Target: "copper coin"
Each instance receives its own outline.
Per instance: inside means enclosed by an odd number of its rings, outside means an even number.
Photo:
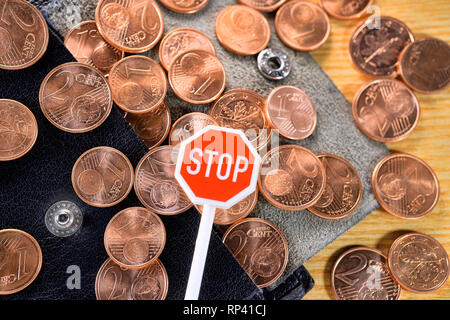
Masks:
[[[159,256],[164,248],[166,240],[166,233],[164,225],[160,218],[154,213],[146,208],[135,207],[123,210],[118,213],[111,219],[106,228],[104,236],[104,242],[106,250],[110,258],[117,264],[124,268],[137,269],[141,269],[153,263]]]
[[[80,156],[73,167],[72,176],[72,184],[75,191],[80,199],[89,205],[96,207],[110,207],[115,205],[122,201],[130,192],[132,188],[134,175],[132,166],[129,160],[122,152],[110,147],[97,147],[87,151]]]
[[[250,7],[242,5],[234,5],[225,8],[218,16],[216,22],[216,34],[219,41],[224,48],[229,51],[236,54],[246,56],[256,54],[265,49],[270,40],[270,27],[266,18],[258,11]]]
[[[245,89],[235,89],[225,92],[220,98],[211,108],[209,113],[217,122],[219,126],[242,130],[251,143],[259,150],[266,145],[271,138],[272,133],[264,114],[264,108],[266,101],[264,97],[253,91]]]
[[[159,146],[167,137],[170,129],[171,119],[170,111],[166,103],[164,101],[162,104],[152,111],[142,114],[138,114],[126,113],[124,117],[125,119],[135,131],[138,136],[142,139],[149,149]]]
[[[29,234],[20,230],[10,229],[0,230],[0,295],[9,295],[21,291],[31,284],[35,280],[39,273],[42,265],[42,251],[37,241]]]
[[[95,21],[85,21],[74,27],[70,30],[66,36],[64,43],[67,48],[72,54],[78,62],[84,63],[95,67],[101,71],[104,75],[108,74],[113,65],[124,57],[124,52],[115,48],[106,42],[99,33]]]
[[[223,65],[215,55],[206,51],[198,50],[192,50],[190,51],[185,51],[178,55],[173,61],[168,72],[170,84],[175,94],[181,99],[192,104],[207,104],[217,99],[222,93],[225,88],[226,82],[226,74]]]
[[[98,272],[95,284],[95,291],[97,300],[165,300],[168,289],[168,276],[166,270],[160,260],[156,259],[154,263],[140,270],[129,269],[123,268],[116,264],[111,259],[107,259]]]
[[[414,156],[400,153],[391,155],[386,157],[378,163],[373,173],[372,180],[372,187],[376,198],[380,205],[389,213],[395,216],[406,219],[415,219],[423,217],[432,211],[438,202],[440,191],[438,178],[432,168],[422,160]]]
[[[399,72],[406,84],[418,92],[427,93],[431,93],[442,90],[448,87],[450,83],[450,46],[445,42],[441,40],[433,38],[425,38],[412,43],[404,49],[400,56],[399,68]]]
[[[361,131],[369,137],[377,141],[384,142],[391,142],[403,140],[414,130],[419,120],[420,114],[420,108],[418,100],[412,91],[402,83],[395,80],[386,79],[384,80],[376,80],[362,87],[355,97],[353,103],[353,116],[357,125]]]
[[[173,125],[169,135],[169,144],[175,145],[183,141],[209,125],[213,125],[218,126],[218,123],[210,116],[206,114],[198,112],[194,112],[192,113],[186,114],[179,118]]]
[[[229,225],[235,222],[245,218],[252,212],[256,205],[258,198],[258,191],[256,191],[230,208],[228,209],[219,209],[217,208],[215,212],[214,223],[220,225]],[[199,212],[203,214],[203,206],[198,205],[200,206],[196,206]]]
[[[320,160],[316,155],[307,149],[296,145],[283,145],[269,151],[262,159],[260,173],[258,180],[258,186],[264,197],[273,205],[283,210],[298,211],[316,205],[325,189],[326,183],[326,174],[325,169]]]
[[[175,215],[188,210],[193,205],[176,180],[174,175],[177,158],[177,149],[171,146],[160,146],[149,151],[141,160],[136,168],[135,187],[135,191],[139,199],[144,206],[161,215]]]
[[[347,161],[335,155],[329,154],[321,154],[317,156],[321,160],[326,172],[326,183],[325,190],[316,204],[308,208],[309,211],[318,216],[327,219],[340,219],[346,217],[352,213],[358,206],[362,196],[362,183],[358,173],[354,167]]]
[[[267,99],[265,111],[268,119],[272,127],[278,129],[280,135],[293,140],[300,140],[305,139],[311,135],[315,131],[317,123],[317,112],[314,104],[307,94],[300,89],[296,87],[284,85],[274,88]]]
[[[279,229],[271,223],[262,219],[256,218],[249,218],[237,222],[230,227],[223,236],[223,242],[228,248],[249,276],[259,288],[266,287],[275,282],[282,274],[286,267],[288,259],[288,249],[286,239]]]
[[[99,0],[95,14],[95,19],[99,32],[108,43],[122,51],[133,53],[138,53],[147,51],[154,47],[159,41],[163,35],[164,27],[163,17],[159,8],[153,0],[138,0],[134,1],[116,0]]]
[[[18,159],[30,151],[36,142],[38,134],[38,128],[36,119],[30,109],[17,101],[6,99],[0,99],[0,161],[8,161]]]
[[[214,55],[216,55],[216,51],[214,46],[210,39],[204,34],[196,29],[188,28],[178,28],[171,31],[163,38],[159,47],[159,59],[162,66],[167,70],[169,70],[169,66],[177,55],[184,51],[188,51],[196,49],[209,52]]]
[[[251,7],[257,10],[265,12],[270,12],[274,11],[287,1],[288,0],[239,0],[240,3]]]
[[[194,13],[199,11],[204,7],[207,5],[209,0],[159,0],[160,3],[170,10],[177,13],[188,14]]]
[[[448,255],[445,249],[437,240],[430,236],[419,233],[408,233],[396,239],[391,246],[388,256],[388,264],[392,275],[399,284],[405,289],[417,293],[428,293],[436,291],[440,288],[447,282],[450,272],[450,263]]]
[[[400,296],[401,290],[400,286],[396,283],[390,274],[387,264],[387,258],[378,250],[365,247],[356,247],[347,251],[338,258],[333,268],[331,278],[332,289],[336,299],[341,300],[398,300]]]
[[[19,0],[0,0],[0,10],[1,14],[0,21],[0,69],[17,70],[26,68],[34,64],[43,56],[47,49],[49,38],[48,26],[41,13],[31,4],[27,1]]]
[[[373,22],[366,21],[357,27],[351,38],[349,48],[351,60],[355,67],[364,74],[372,77],[383,78],[395,78],[397,75],[397,67],[400,53],[406,46],[414,41],[414,36],[408,27],[402,22],[394,18],[382,16],[380,19],[380,28],[373,28],[369,24]]]
[[[163,102],[167,92],[167,79],[163,68],[155,61],[147,57],[139,55],[132,55],[121,60],[112,67],[108,80],[111,87],[114,102],[122,109],[127,112],[134,113],[145,113],[151,111]]]
[[[337,19],[344,20],[357,19],[361,17],[367,13],[367,9],[372,6],[374,0],[321,0],[321,4],[325,11],[331,16]]]
[[[326,42],[329,36],[331,28],[329,18],[322,8],[311,2],[300,0],[293,0],[285,3],[277,12],[275,19],[275,25],[277,33],[283,43],[295,50],[304,51],[311,51],[316,49]]]
[[[111,90],[105,77],[96,68],[80,63],[66,63],[55,68],[45,77],[41,85],[39,95],[39,100],[42,111],[47,119],[54,125],[61,130],[73,133],[82,133],[93,130],[102,124],[110,114],[112,107],[112,99]]]

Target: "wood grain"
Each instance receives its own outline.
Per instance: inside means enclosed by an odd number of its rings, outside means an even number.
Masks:
[[[378,248],[387,254],[390,245],[395,238],[406,231],[416,231],[425,233],[434,237],[443,244],[449,254],[450,252],[450,125],[450,89],[431,95],[417,94],[421,107],[421,119],[415,131],[404,141],[388,144],[390,150],[413,154],[425,160],[436,172],[440,181],[441,195],[438,205],[427,217],[414,221],[403,220],[392,216],[380,209],[374,212],[308,261],[305,265],[316,281],[315,287],[306,295],[305,299],[332,299],[330,280],[331,269],[338,256],[350,246],[361,245]],[[355,28],[362,20],[342,21],[331,19],[332,31],[329,39],[325,45],[311,54],[344,94],[348,100],[352,101],[354,95],[362,85],[371,80],[363,76],[352,67],[348,53],[349,39]],[[381,14],[394,17],[406,23],[413,32],[416,39],[427,36],[437,37],[450,44],[450,0],[376,0],[374,4],[381,8]],[[400,299],[450,299],[450,280],[446,285],[434,293],[425,295],[414,294],[403,290]]]

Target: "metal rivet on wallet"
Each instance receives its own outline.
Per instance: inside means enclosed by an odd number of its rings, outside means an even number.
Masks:
[[[279,49],[271,48],[267,48],[259,53],[257,58],[258,68],[264,77],[273,80],[281,80],[286,78],[290,73],[291,69],[291,65],[289,61],[289,58],[285,52]]]
[[[80,209],[77,205],[72,202],[68,201],[60,201],[53,204],[47,211],[45,217],[45,222],[46,226],[51,233],[56,236],[61,237],[67,237],[72,235],[76,233],[80,228],[82,224],[83,220],[83,215]]]

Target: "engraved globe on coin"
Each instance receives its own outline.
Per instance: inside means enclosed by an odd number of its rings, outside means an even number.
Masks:
[[[187,14],[191,14],[199,11],[204,7],[207,5],[209,0],[159,0],[160,3],[168,9],[174,12],[178,13]]]

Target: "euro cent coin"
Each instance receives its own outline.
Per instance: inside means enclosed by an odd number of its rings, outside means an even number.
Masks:
[[[159,0],[159,1],[163,6],[172,11],[177,13],[186,14],[191,14],[199,11],[205,7],[208,4],[209,0]]]
[[[353,0],[349,1],[345,0],[321,0],[321,4],[325,11],[331,16],[337,19],[344,20],[358,19],[366,14],[368,10],[373,4],[373,0]]]

